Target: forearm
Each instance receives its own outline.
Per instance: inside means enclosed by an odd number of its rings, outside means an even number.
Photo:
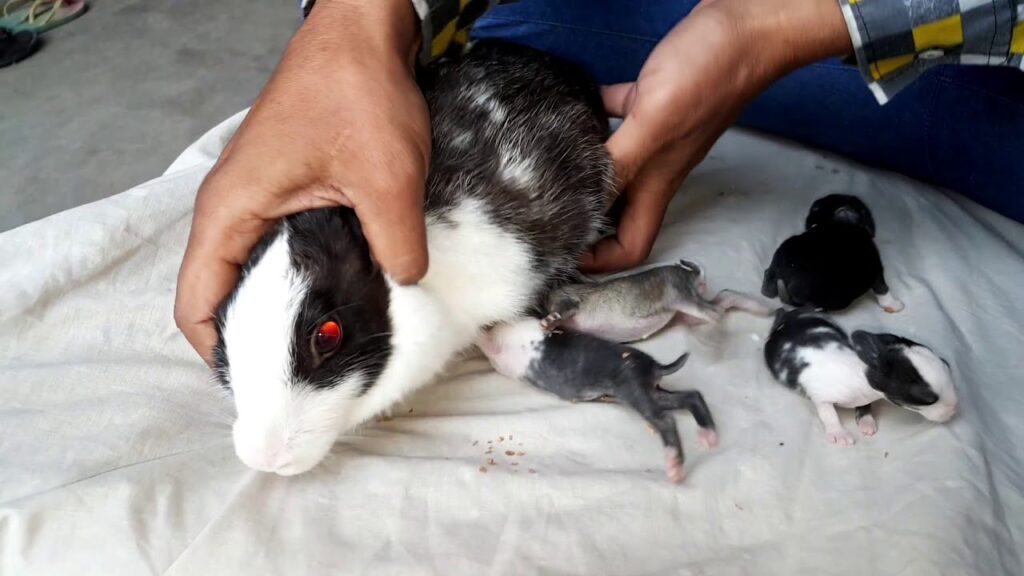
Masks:
[[[826,58],[852,54],[852,45],[837,0],[761,0],[754,2],[731,0],[703,0],[686,20],[701,20],[702,30],[710,26],[712,31],[706,33],[710,47],[714,47],[710,36],[721,38],[724,45],[712,49],[718,53],[710,57],[720,60],[712,66],[729,66],[733,70],[729,78],[735,92],[751,99],[778,79],[796,69]]]
[[[317,0],[315,12],[311,10],[314,0],[310,0],[303,8],[308,17],[289,47],[289,52],[299,51],[303,57],[315,59],[336,59],[337,51],[350,46],[359,46],[361,51],[393,56],[404,62],[411,62],[419,47],[421,40],[416,12],[409,0],[376,0],[369,2],[358,0]]]
[[[460,47],[468,41],[468,31],[473,22],[494,5],[517,0],[398,0],[405,4],[406,9],[412,10],[416,18],[420,62],[426,63],[443,55],[451,49]],[[375,0],[371,2],[350,2],[339,0],[302,0],[302,8],[304,16],[308,17],[312,15],[314,6],[320,7],[330,3],[350,3],[371,6],[375,9],[378,1],[385,4],[385,0]]]

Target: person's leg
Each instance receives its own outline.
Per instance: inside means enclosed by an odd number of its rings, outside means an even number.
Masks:
[[[695,0],[520,0],[514,3],[495,7],[476,23],[471,34],[472,38],[499,38],[524,44],[561,56],[584,67],[603,85],[634,80],[647,57],[661,38],[697,4]]]
[[[787,138],[952,189],[1017,220],[1024,221],[1024,113],[1024,74],[1016,70],[974,67],[945,67],[934,69],[882,107],[877,104],[856,69],[833,60],[807,67],[782,79],[751,104],[739,120],[740,125]],[[540,48],[580,64],[604,84],[633,80],[658,40],[692,9],[697,1],[651,0],[524,0],[495,8],[474,27],[474,37],[502,38]]]
[[[778,81],[747,108],[740,120],[741,125],[783,136],[869,164],[894,171],[953,190],[1018,221],[1024,221],[1024,73],[1012,69],[949,66],[933,69],[882,107],[876,103],[857,71],[836,62],[824,62],[800,70]]]

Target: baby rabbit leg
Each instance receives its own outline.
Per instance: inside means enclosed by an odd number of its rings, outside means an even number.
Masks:
[[[665,449],[666,459],[666,473],[670,481],[674,483],[681,483],[685,475],[683,466],[684,458],[683,449],[674,417],[671,411],[663,410],[646,391],[637,390],[634,394],[619,397],[620,401],[630,406],[635,410],[656,429],[661,437]]]
[[[701,393],[695,390],[671,391],[660,389],[654,389],[653,396],[656,402],[665,410],[685,410],[691,413],[700,428],[699,441],[704,448],[709,449],[717,445],[718,441],[715,424],[710,411]]]
[[[555,329],[564,321],[575,315],[579,307],[579,301],[567,298],[560,299],[547,311],[548,313],[541,321],[541,327],[544,331],[549,332]]]
[[[859,429],[864,436],[873,436],[877,431],[877,423],[872,413],[872,406],[869,404],[856,408],[855,417]]]
[[[887,313],[898,313],[904,309],[904,305],[902,301],[893,296],[884,278],[884,272],[880,272],[878,277],[872,287],[872,291],[879,306]]]
[[[718,322],[722,314],[715,305],[702,299],[698,301],[689,301],[684,299],[674,303],[671,308],[677,311],[672,323],[690,326],[704,324],[710,322]]]
[[[742,310],[751,314],[764,317],[768,317],[773,315],[776,308],[749,296],[729,289],[724,289],[710,302],[715,306],[719,313],[723,313],[728,310],[735,309]]]
[[[829,443],[844,446],[855,444],[855,438],[842,426],[837,412],[833,404],[829,403],[817,403],[818,416],[824,425],[827,439]]]

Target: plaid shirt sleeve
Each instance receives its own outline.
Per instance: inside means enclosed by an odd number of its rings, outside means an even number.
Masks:
[[[474,21],[495,5],[514,2],[518,0],[411,0],[421,24],[422,46],[420,61],[425,64],[452,51],[461,50],[468,40],[469,29]],[[300,5],[304,17],[308,16],[317,0],[300,0]]]
[[[879,103],[883,104],[927,69],[938,64],[965,64],[1006,65],[1024,69],[1024,0],[839,0],[850,34],[860,70]]]

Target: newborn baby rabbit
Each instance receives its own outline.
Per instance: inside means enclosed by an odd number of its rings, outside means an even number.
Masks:
[[[676,264],[661,266],[637,273],[597,282],[565,285],[551,292],[547,299],[546,308],[547,315],[543,321],[544,328],[550,330],[557,326],[562,326],[617,342],[629,342],[645,339],[675,321],[687,325],[717,321],[726,310],[735,308],[766,316],[770,315],[771,309],[749,297],[729,290],[723,290],[714,299],[708,300],[704,297],[706,283],[703,268],[692,262],[681,260]]]
[[[699,439],[703,447],[710,448],[717,444],[715,425],[701,393],[697,391],[667,391],[658,386],[662,377],[677,371],[686,363],[688,353],[666,366],[661,365],[648,355],[637,349],[584,334],[568,331],[546,332],[538,320],[530,318],[507,324],[500,324],[481,334],[477,343],[496,371],[508,377],[523,381],[570,401],[588,401],[609,398],[632,407],[658,431],[666,448],[668,478],[677,484],[683,480],[683,448],[672,411],[682,409],[690,411],[701,428]]]
[[[856,441],[840,422],[835,406],[856,409],[857,426],[866,437],[875,434],[877,427],[870,405],[881,398],[919,414],[934,422],[946,422],[956,414],[958,401],[949,365],[924,345],[890,334],[877,334],[860,331],[854,332],[851,340],[841,328],[826,318],[808,309],[799,309],[787,312],[779,309],[765,349],[765,358],[772,375],[787,387],[801,391],[814,403],[830,444],[851,445]]]
[[[856,196],[833,194],[814,201],[806,220],[806,229],[802,234],[790,237],[779,247],[764,274],[762,295],[772,298],[779,297],[783,303],[797,307],[810,306],[827,311],[843,310],[870,289],[874,293],[878,303],[886,312],[895,313],[903,310],[904,304],[892,295],[885,280],[881,258],[874,242],[875,224],[869,208]]]

